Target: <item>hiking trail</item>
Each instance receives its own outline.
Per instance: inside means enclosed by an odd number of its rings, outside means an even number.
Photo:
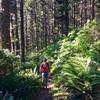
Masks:
[[[51,91],[50,93],[51,90],[54,86],[55,85],[50,82],[48,82],[48,84],[47,88],[42,88],[38,93],[32,100],[53,100],[53,97]]]

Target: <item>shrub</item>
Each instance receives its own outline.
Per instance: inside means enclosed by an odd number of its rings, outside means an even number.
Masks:
[[[19,72],[17,71],[10,74],[6,76],[1,76],[0,79],[0,90],[7,90],[14,95],[15,99],[18,100],[21,98],[23,99],[21,100],[31,100],[33,95],[39,90],[42,84],[41,83],[39,76],[34,75],[34,74],[29,71],[24,71],[20,70]]]
[[[3,75],[8,74],[14,70],[18,65],[19,67],[19,58],[16,56],[14,56],[16,55],[10,52],[8,51],[10,50],[5,49],[1,49],[0,52],[0,74]]]
[[[19,99],[26,100],[31,100],[33,95],[39,90],[42,84],[41,85],[41,81],[39,77],[39,76],[31,72],[33,71],[31,70],[29,65],[31,65],[30,63],[25,65],[26,64],[22,65],[19,62],[18,56],[17,58],[13,53],[12,53],[7,50],[0,50],[0,75],[1,73],[0,78],[0,91],[4,91],[8,90],[9,92],[10,93],[14,95],[15,100],[21,100]],[[18,65],[20,64],[21,66]]]
[[[62,83],[65,87],[72,88],[75,90],[76,90],[82,94],[86,98],[91,99],[93,96],[93,89],[96,85],[100,85],[100,71],[98,70],[100,65],[100,43],[99,36],[96,35],[96,33],[100,28],[100,23],[94,21],[88,24],[84,27],[78,32],[77,33],[73,32],[66,37],[66,38],[62,40],[62,42],[58,56],[57,60],[55,60],[55,62],[53,65],[53,71],[52,69],[55,78],[55,82],[59,85],[62,85]]]

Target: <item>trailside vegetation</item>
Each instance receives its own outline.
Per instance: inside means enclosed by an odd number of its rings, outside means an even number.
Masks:
[[[88,100],[90,99],[92,100],[96,97],[94,96],[99,94],[95,92],[95,90],[96,86],[100,85],[100,45],[100,37],[99,33],[100,27],[100,22],[93,21],[88,23],[79,31],[73,31],[69,33],[69,35],[62,38],[57,42],[54,44],[53,44],[42,51],[41,51],[38,53],[33,54],[33,52],[29,57],[31,62],[34,62],[34,66],[38,65],[43,57],[47,57],[49,61],[51,64],[52,69],[51,72],[53,76],[54,83],[59,87],[63,85],[63,87],[66,87],[65,91],[68,92],[69,90],[71,94],[71,91],[73,95],[74,96],[68,97],[73,99],[71,100],[80,100],[82,97],[84,100]],[[37,70],[38,70],[38,66],[37,66]],[[37,63],[35,64],[35,61]]]
[[[28,68],[29,69],[25,68],[24,64],[21,64],[19,59],[21,58],[19,56],[15,56],[15,54],[6,49],[3,50],[0,50],[0,91],[3,91],[4,93],[5,94],[8,90],[8,93],[13,95],[14,96],[14,100],[21,100],[19,99],[26,100],[31,100],[32,98],[41,87],[42,85],[42,83],[39,77],[39,76],[32,72],[32,70]],[[2,98],[1,95],[0,98]],[[27,64],[26,65],[27,67]]]

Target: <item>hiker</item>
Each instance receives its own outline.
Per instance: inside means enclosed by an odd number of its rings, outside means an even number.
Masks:
[[[46,58],[44,59],[43,60],[43,61],[40,66],[40,72],[42,75],[42,81],[46,86],[47,89],[48,78],[48,75],[50,71],[50,68],[49,63],[48,63]]]

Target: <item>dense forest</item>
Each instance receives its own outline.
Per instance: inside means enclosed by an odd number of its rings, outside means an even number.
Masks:
[[[98,0],[0,0],[0,100],[100,100],[100,1]],[[41,80],[41,75],[39,71],[39,68],[43,58],[47,58],[50,65],[50,84],[54,84],[54,87],[46,90],[46,95],[49,91],[52,95],[52,99],[42,99],[41,95],[40,96],[41,99],[37,99],[36,95],[40,93],[43,84]]]

